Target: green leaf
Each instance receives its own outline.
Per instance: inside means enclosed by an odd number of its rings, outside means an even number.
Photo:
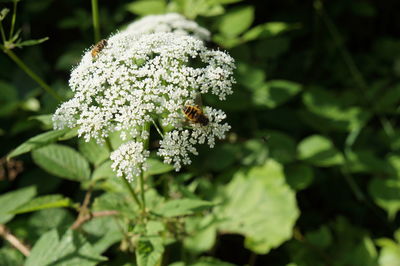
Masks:
[[[52,142],[54,142],[58,140],[62,137],[66,135],[71,129],[64,129],[62,130],[58,130],[46,132],[38,135],[29,139],[25,142],[21,144],[11,152],[8,154],[7,159],[9,159],[20,155],[31,151],[35,149],[46,145]]]
[[[175,200],[171,200],[167,202],[161,206],[155,209],[154,212],[165,217],[172,217],[186,215],[194,214],[194,213],[203,211],[212,207],[215,205],[214,203],[202,200],[194,199],[177,199]]]
[[[259,254],[266,254],[271,249],[280,245],[285,241],[291,238],[293,227],[299,215],[299,213],[296,203],[295,194],[285,182],[285,178],[281,165],[273,160],[268,160],[264,165],[251,168],[246,175],[240,171],[234,176],[232,181],[224,188],[222,199],[225,200],[220,207],[215,208],[214,212],[221,222],[218,226],[219,230],[229,233],[238,233],[245,236],[245,247]]]
[[[341,165],[344,161],[343,155],[336,149],[331,141],[327,138],[323,136],[318,135],[314,135],[306,138],[301,141],[298,146],[298,159],[306,161],[316,166],[323,167],[328,167],[336,165]]]
[[[382,178],[373,178],[369,184],[369,191],[375,203],[379,206],[387,211],[390,220],[393,220],[400,209],[400,179]]]
[[[14,248],[8,247],[2,247],[0,250],[0,265],[4,266],[8,266],[23,265],[24,259],[24,257],[21,252],[20,252]]]
[[[391,239],[385,238],[382,239],[378,239],[377,241],[377,245],[381,247],[381,252],[380,252],[378,261],[380,266],[389,266],[400,265],[400,239],[397,239],[397,243]],[[400,234],[400,229],[399,229],[395,232],[395,236],[396,234]]]
[[[269,22],[264,24],[258,25],[254,27],[245,33],[241,38],[245,41],[251,41],[256,39],[272,37],[275,36],[292,29],[297,28],[297,25],[295,25],[283,22]]]
[[[332,234],[330,230],[327,226],[323,225],[319,229],[309,232],[307,232],[305,236],[308,242],[312,244],[313,245],[323,248],[327,248],[328,247],[332,244],[333,238]]]
[[[296,164],[294,165],[290,165],[286,167],[285,168],[285,174],[287,183],[289,184],[291,188],[297,191],[303,190],[304,189],[308,187],[313,181],[314,177],[314,173],[312,167],[302,164]]]
[[[309,111],[315,115],[325,120],[330,129],[335,129],[345,131],[351,131],[362,127],[370,117],[370,113],[369,112],[358,107],[348,106],[344,103],[351,100],[344,97],[336,97],[330,91],[317,88],[310,88],[303,95],[303,102]]]
[[[294,139],[289,135],[279,131],[267,130],[269,131],[261,131],[256,133],[256,135],[264,140],[264,145],[268,147],[269,152],[269,156],[275,160],[281,163],[289,163],[295,160],[296,156],[296,143]]]
[[[166,2],[163,0],[140,0],[128,4],[126,5],[126,9],[130,12],[137,14],[142,16],[152,14],[161,14],[165,12],[166,6]]]
[[[21,206],[13,211],[11,212],[14,214],[18,214],[46,209],[52,208],[67,207],[72,207],[73,203],[70,198],[66,198],[61,195],[45,195],[47,196],[42,196],[34,199]]]
[[[249,28],[253,22],[254,18],[254,7],[250,6],[244,6],[240,7],[234,8],[230,10],[223,16],[219,22],[219,30],[224,36],[234,37],[239,35]]]
[[[162,238],[159,236],[150,236],[146,237],[141,237],[138,242],[137,247],[135,251],[137,264],[139,266],[155,266],[160,265],[161,260],[164,249],[162,242]]]
[[[103,162],[108,159],[110,154],[109,150],[105,144],[99,144],[94,140],[87,142],[82,139],[80,139],[78,143],[79,151],[92,163],[96,166],[100,165]]]
[[[300,92],[302,88],[300,84],[293,82],[285,80],[271,80],[271,81],[264,83],[264,85],[254,90],[253,96],[253,100],[255,104],[260,106],[264,106],[268,108],[275,108],[281,105]]]
[[[15,44],[15,46],[20,48],[26,46],[31,46],[39,44],[44,42],[48,40],[49,38],[50,37],[46,37],[39,39],[35,39],[23,41]]]
[[[10,213],[22,205],[28,202],[36,195],[36,188],[34,187],[28,187],[24,188],[9,192],[4,194],[0,196],[0,223],[4,224],[11,220],[14,216],[15,215]]]
[[[28,118],[31,120],[36,120],[40,122],[42,124],[47,128],[53,128],[52,116],[54,115],[50,114],[44,114],[46,115],[42,115],[32,116]]]
[[[83,181],[89,179],[90,175],[90,171],[89,164],[83,156],[75,150],[69,147],[62,145],[52,144],[47,146],[37,149],[32,152],[32,157],[35,163],[51,174],[60,177],[76,181]]]
[[[83,225],[83,229],[87,236],[88,241],[92,244],[94,250],[100,254],[107,250],[110,246],[122,240],[124,236],[120,229],[118,222],[113,216],[106,216],[102,217],[98,217],[95,219],[93,219]]]
[[[172,165],[166,164],[157,159],[148,158],[146,162],[147,166],[147,169],[144,174],[149,176],[154,175],[156,175],[166,173],[171,171],[175,168]]]
[[[50,265],[74,265],[87,266],[96,265],[100,262],[106,260],[106,258],[101,256],[98,252],[96,252],[87,240],[81,235],[73,231],[69,230],[62,236],[54,229],[45,234],[37,241],[33,247],[30,255],[27,259],[25,266]]]
[[[194,253],[200,253],[205,252],[209,250],[214,246],[217,234],[217,223],[214,215],[208,215],[203,217],[188,217],[185,221],[185,225],[188,236],[184,238],[184,247]]]
[[[115,173],[112,169],[111,166],[113,162],[111,160],[107,160],[99,166],[93,171],[92,178],[93,180],[97,180],[111,178],[117,178],[116,174]]]
[[[10,10],[7,8],[3,8],[0,12],[0,22],[3,21],[9,12]]]

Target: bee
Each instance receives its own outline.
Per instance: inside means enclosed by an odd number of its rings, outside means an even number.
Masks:
[[[209,122],[209,121],[208,117],[204,115],[203,111],[199,106],[195,105],[186,105],[182,110],[184,111],[183,112],[189,121],[200,124],[203,126],[207,126]]]
[[[92,58],[95,58],[107,45],[108,44],[106,40],[104,39],[98,42],[98,43],[94,45],[93,49],[91,51]]]

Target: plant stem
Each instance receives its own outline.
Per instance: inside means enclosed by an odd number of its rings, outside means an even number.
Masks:
[[[6,48],[2,45],[0,45],[0,49],[2,49],[19,67],[29,76],[35,81],[47,92],[55,98],[56,100],[60,101],[63,99],[58,95],[59,94],[55,91],[47,84],[35,73],[11,50]]]
[[[164,137],[164,136],[157,124],[154,120],[153,118],[152,121],[152,122],[160,136],[163,137]]]
[[[17,4],[18,0],[13,0],[13,13],[12,18],[10,31],[9,38],[11,40],[13,36],[15,26],[16,16]]]
[[[5,43],[6,42],[6,38],[2,23],[0,20],[0,31],[2,39],[2,42]]]
[[[126,187],[127,187],[132,197],[136,203],[139,207],[139,208],[143,208],[143,207],[138,198],[130,183],[126,178],[124,175],[123,178],[122,178]]]
[[[99,15],[98,4],[98,0],[93,0],[91,1],[92,5],[92,16],[94,31],[94,39],[96,43],[99,41],[100,41],[100,32]]]
[[[142,173],[140,175],[140,185],[141,193],[142,209],[143,213],[147,212],[146,211],[146,202],[145,197],[144,180],[144,175],[142,170]]]

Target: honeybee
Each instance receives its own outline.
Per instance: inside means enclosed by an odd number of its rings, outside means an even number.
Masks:
[[[187,118],[187,119],[193,123],[197,123],[203,125],[203,126],[207,126],[209,122],[209,121],[208,117],[204,115],[203,111],[199,106],[195,105],[186,105],[182,110],[183,110],[183,112]]]
[[[91,51],[92,58],[95,58],[107,45],[108,44],[106,40],[104,39],[95,44],[92,50]]]

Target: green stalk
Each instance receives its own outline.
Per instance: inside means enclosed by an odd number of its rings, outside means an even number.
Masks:
[[[142,210],[145,214],[146,210],[146,202],[145,197],[144,180],[144,176],[143,171],[140,176],[140,182],[141,194],[141,198],[143,206],[142,205]],[[144,124],[142,130],[149,133],[150,131],[150,123],[148,122]],[[144,149],[147,149],[149,145],[149,137],[147,137],[147,138],[143,140],[144,144]]]
[[[96,44],[99,40],[100,42],[100,27],[99,18],[98,1],[96,0],[91,0],[92,6],[92,16],[94,31],[94,37]]]
[[[10,33],[9,38],[11,40],[13,36],[15,26],[16,16],[17,4],[18,0],[14,0],[13,3],[13,13],[12,17]]]
[[[132,197],[136,203],[139,207],[139,208],[143,208],[143,207],[138,198],[130,183],[126,178],[124,175],[123,178],[122,178],[126,187],[127,187]]]
[[[58,94],[35,73],[11,50],[6,48],[2,45],[0,43],[0,49],[2,49],[19,67],[29,76],[35,81],[46,91],[56,99],[56,100],[61,101],[62,99]]]
[[[5,43],[6,43],[7,40],[6,39],[5,33],[3,27],[1,20],[0,23],[0,31],[2,39],[2,42]]]

